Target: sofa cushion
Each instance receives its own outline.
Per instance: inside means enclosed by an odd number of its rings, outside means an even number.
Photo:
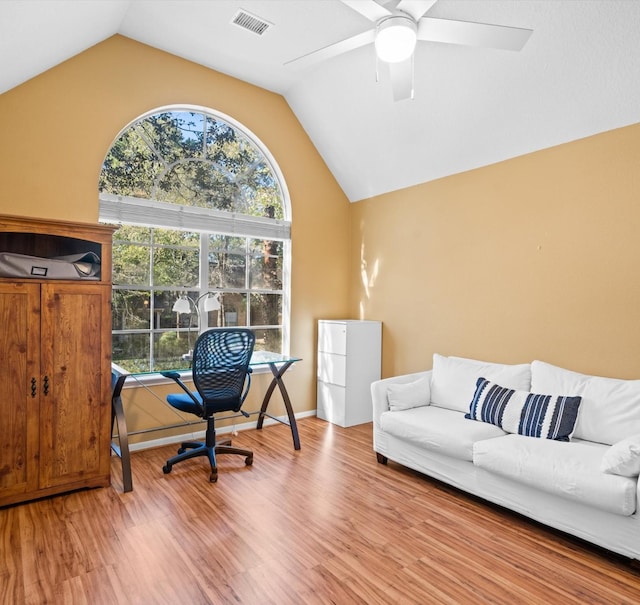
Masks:
[[[471,399],[474,393],[477,379],[482,376],[510,388],[522,390],[529,390],[531,381],[530,364],[511,365],[480,361],[457,357],[445,357],[434,353],[433,360],[433,370],[431,378],[431,405],[467,413]]]
[[[476,381],[476,389],[465,418],[494,424],[508,432],[534,437],[567,441],[574,429],[580,403],[580,397],[535,394],[531,392],[505,388],[482,377]]]
[[[629,477],[637,477],[640,473],[640,435],[635,435],[613,445],[608,448],[603,456],[600,467],[603,472]]]
[[[502,429],[490,424],[471,422],[465,418],[463,413],[433,406],[424,406],[397,412],[388,411],[381,415],[380,424],[382,430],[398,438],[409,441],[426,449],[459,459],[468,461],[472,461],[473,445],[475,441],[499,437],[506,434]]]
[[[473,461],[476,466],[547,492],[610,512],[627,516],[633,514],[636,508],[637,480],[601,472],[599,467],[606,446],[597,443],[581,441],[566,442],[534,438],[518,435],[508,435],[502,438],[476,442],[473,447]]]
[[[532,373],[532,382],[531,391],[557,394],[569,393],[581,396],[582,401],[573,437],[612,445],[632,435],[640,433],[640,380],[625,380],[586,375],[563,369],[541,361],[535,361],[531,363]]]
[[[425,376],[414,381],[407,383],[400,383],[390,384],[387,389],[387,397],[390,410],[394,411],[398,411],[426,405],[429,405],[430,399],[430,376]]]

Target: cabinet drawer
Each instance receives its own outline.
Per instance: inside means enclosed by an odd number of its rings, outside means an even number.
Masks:
[[[346,347],[347,336],[346,323],[342,322],[337,322],[319,321],[318,340],[318,350],[321,351],[345,355],[347,346]]]
[[[342,386],[346,386],[346,356],[323,352],[318,352],[318,379],[322,381]]]
[[[324,420],[341,426],[345,426],[346,416],[346,389],[343,387],[318,381],[317,394],[317,417]]]

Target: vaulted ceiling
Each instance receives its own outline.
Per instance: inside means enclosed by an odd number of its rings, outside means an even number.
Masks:
[[[361,14],[338,0],[1,0],[0,5],[0,94],[117,33],[283,95],[352,202],[489,164],[640,121],[640,0],[438,0],[429,10],[427,16],[533,29],[533,34],[520,52],[419,41],[415,56],[415,99],[394,102],[385,69],[377,70],[374,49],[371,43],[303,70],[286,62],[371,28],[372,24]],[[271,24],[261,36],[231,22],[240,8]]]

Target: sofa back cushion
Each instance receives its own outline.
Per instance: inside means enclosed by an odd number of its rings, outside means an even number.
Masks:
[[[434,353],[433,360],[433,371],[431,377],[431,405],[467,413],[475,391],[478,378],[484,377],[506,387],[514,389],[528,391],[531,386],[531,373],[530,364],[522,364],[512,365],[495,363],[457,357],[447,357]]]
[[[531,391],[558,394],[568,393],[581,396],[582,400],[573,436],[580,439],[611,445],[632,435],[640,433],[640,380],[625,380],[586,375],[568,370],[540,361],[535,361],[531,363],[532,375]]]

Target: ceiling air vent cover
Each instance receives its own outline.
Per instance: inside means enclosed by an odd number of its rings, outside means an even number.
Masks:
[[[249,13],[242,9],[240,9],[232,19],[232,23],[241,27],[258,35],[263,35],[272,25],[272,24],[256,16]]]

